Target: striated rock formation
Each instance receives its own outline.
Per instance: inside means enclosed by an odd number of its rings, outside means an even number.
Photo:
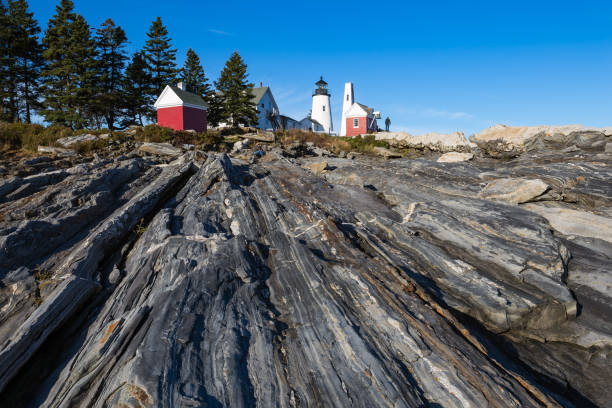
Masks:
[[[514,127],[503,125],[495,125],[469,137],[470,141],[474,143],[485,152],[494,157],[507,157],[516,156],[522,152],[546,149],[553,147],[576,147],[603,151],[612,133],[612,128],[591,128],[578,125]]]
[[[325,172],[317,172],[321,159],[273,155],[254,165],[221,154],[188,153],[169,163],[131,155],[0,181],[0,400],[8,406],[117,406],[150,407],[165,406],[360,407],[607,406],[612,400],[612,354],[611,243],[605,228],[612,215],[612,159],[595,153],[528,155],[506,162],[484,159],[455,163],[403,159],[385,160],[360,155],[347,159],[326,157]],[[558,225],[550,205],[601,221],[580,234]],[[504,198],[514,179],[519,187],[534,180],[547,187],[536,191],[537,203],[512,204],[531,200]]]

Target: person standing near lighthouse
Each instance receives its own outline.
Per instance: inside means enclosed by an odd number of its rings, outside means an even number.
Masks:
[[[330,105],[330,95],[327,86],[328,85],[321,76],[320,80],[315,83],[317,87],[313,94],[311,118],[321,124],[325,133],[331,133],[333,129],[332,119]]]

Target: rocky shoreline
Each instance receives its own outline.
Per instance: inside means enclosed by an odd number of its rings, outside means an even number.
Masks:
[[[522,131],[520,139],[494,129],[473,137],[465,148],[431,150],[434,154],[394,159],[355,154],[341,155],[310,146],[273,147],[260,162],[250,165],[244,156],[175,148],[131,146],[106,157],[39,157],[10,160],[0,187],[0,399],[13,406],[387,406],[608,406],[612,398],[609,384],[612,379],[612,270],[612,154],[608,150],[609,136],[604,130]],[[437,160],[446,151],[463,151],[462,156]]]

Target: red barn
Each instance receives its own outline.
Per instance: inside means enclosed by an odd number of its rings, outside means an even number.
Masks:
[[[379,114],[372,109],[364,105],[355,102],[346,113],[346,136],[356,136],[376,132],[378,128],[377,121]]]
[[[157,111],[157,125],[171,128],[175,130],[194,130],[198,132],[206,131],[207,127],[207,105],[202,97],[191,92],[187,91],[183,83],[179,83],[177,86],[167,85],[158,98],[154,105]]]

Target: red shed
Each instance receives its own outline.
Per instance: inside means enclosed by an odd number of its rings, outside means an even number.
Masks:
[[[183,83],[179,83],[177,86],[167,85],[158,98],[154,105],[157,111],[157,125],[171,128],[175,130],[194,130],[198,132],[206,131],[207,127],[207,105],[202,97],[186,90]]]
[[[376,132],[378,128],[377,123],[377,118],[379,117],[379,113],[374,111],[373,109],[359,103],[355,102],[346,113],[346,136],[356,136]]]

